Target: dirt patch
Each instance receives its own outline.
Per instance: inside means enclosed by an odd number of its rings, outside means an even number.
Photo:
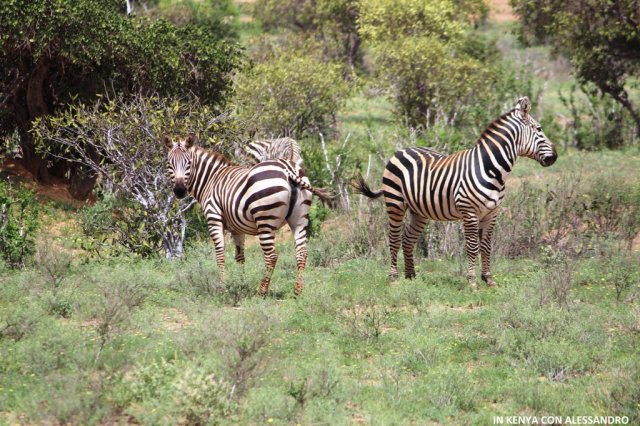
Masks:
[[[640,232],[638,232],[632,242],[631,250],[634,252],[639,252],[640,250]]]
[[[163,311],[161,315],[163,328],[164,328],[170,331],[178,331],[193,324],[193,323],[185,313],[177,309],[173,308],[168,308]]]
[[[517,20],[517,18],[514,14],[508,0],[491,0],[488,2],[490,11],[488,20],[496,23],[513,22]]]
[[[49,201],[63,202],[69,204],[75,208],[80,208],[95,201],[92,197],[86,201],[78,200],[72,197],[65,182],[59,179],[53,178],[51,184],[44,184],[36,181],[31,173],[18,161],[8,158],[0,159],[0,178],[5,178],[13,182],[19,182],[27,188],[34,190],[39,197]]]

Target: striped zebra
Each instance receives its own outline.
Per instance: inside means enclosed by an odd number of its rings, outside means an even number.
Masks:
[[[531,103],[526,96],[517,101],[515,108],[492,122],[481,135],[476,146],[447,156],[426,148],[409,148],[398,151],[387,163],[383,176],[383,188],[378,191],[371,190],[362,177],[354,185],[357,191],[370,198],[377,198],[383,195],[389,219],[389,238],[391,261],[390,280],[397,280],[397,256],[401,243],[405,260],[405,276],[410,279],[415,277],[413,249],[428,219],[443,221],[462,220],[465,238],[468,261],[467,279],[472,287],[476,287],[476,259],[479,251],[482,259],[482,278],[490,287],[495,285],[491,272],[491,258],[492,236],[498,210],[505,193],[505,180],[511,171],[518,156],[530,157],[545,167],[552,165],[557,159],[556,149],[544,134],[540,124],[530,115]],[[409,220],[403,231],[404,215],[409,209]]]
[[[303,163],[300,146],[295,140],[289,137],[282,138],[257,140],[248,144],[245,148],[248,155],[257,163],[269,160],[280,159],[285,159],[294,162],[299,168],[303,168]]]
[[[263,295],[267,293],[273,271],[278,260],[274,244],[275,232],[287,222],[294,236],[298,271],[295,294],[299,296],[303,287],[303,273],[307,257],[306,243],[307,239],[308,215],[313,193],[326,202],[332,201],[328,191],[312,187],[302,171],[296,164],[286,160],[270,160],[251,167],[236,166],[223,156],[195,145],[195,137],[191,135],[173,142],[167,135],[163,139],[168,151],[169,172],[172,180],[174,194],[179,198],[184,198],[189,192],[203,208],[210,234],[215,246],[217,266],[224,275],[224,229],[231,232],[236,249],[235,260],[244,264],[244,235],[258,235],[266,266],[258,294]]]

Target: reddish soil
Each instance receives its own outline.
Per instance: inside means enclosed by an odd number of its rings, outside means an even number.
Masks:
[[[69,192],[67,184],[62,180],[54,178],[50,184],[43,184],[35,181],[33,176],[20,162],[10,158],[0,158],[0,178],[7,178],[13,182],[19,182],[29,189],[34,189],[39,196],[47,200],[61,202],[70,204],[75,207],[82,207],[93,200],[81,201],[73,198]]]
[[[490,9],[489,18],[490,21],[501,23],[504,22],[512,22],[517,19],[513,12],[508,0],[489,0],[488,4]]]

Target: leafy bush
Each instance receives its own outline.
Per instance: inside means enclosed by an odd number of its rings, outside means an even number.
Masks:
[[[0,2],[0,43],[3,47],[3,54],[0,58],[0,68],[7,71],[0,76],[0,90],[4,93],[11,93],[16,102],[3,103],[3,110],[9,110],[10,120],[1,120],[0,134],[5,135],[18,128],[24,163],[34,174],[43,179],[50,175],[67,178],[70,173],[72,182],[83,175],[84,170],[75,168],[74,163],[60,162],[54,167],[50,167],[37,155],[33,138],[30,132],[32,121],[41,116],[59,111],[76,102],[92,102],[108,87],[126,97],[139,93],[181,97],[190,93],[204,104],[223,109],[233,90],[232,73],[241,66],[241,50],[237,44],[228,40],[221,40],[218,31],[195,24],[177,26],[163,19],[152,19],[124,14],[124,2],[117,0],[59,0],[53,7],[49,1],[39,0],[26,3]],[[86,196],[91,186],[82,189],[77,196]]]
[[[74,105],[59,115],[39,121],[35,130],[41,149],[55,159],[62,157],[80,164],[86,173],[99,177],[99,185],[106,199],[83,212],[83,229],[88,236],[97,238],[99,244],[110,242],[129,252],[147,256],[163,250],[167,257],[178,257],[182,254],[187,224],[186,212],[193,204],[191,198],[176,203],[167,174],[166,149],[159,141],[164,134],[182,135],[192,132],[198,135],[201,144],[226,149],[221,139],[235,132],[234,126],[216,115],[214,110],[195,101],[182,101],[153,97],[138,96],[131,100],[119,97],[98,102],[92,106]]]
[[[317,59],[297,53],[283,53],[270,61],[256,64],[253,69],[239,76],[238,80],[236,102],[240,119],[245,122],[249,133],[257,133],[268,136],[288,136],[299,137],[307,133],[325,131],[335,123],[335,113],[349,93],[349,86],[342,78],[341,65]]]
[[[360,30],[364,38],[371,43],[375,68],[382,85],[390,92],[394,102],[396,117],[410,126],[426,129],[437,124],[446,126],[467,124],[472,126],[485,125],[487,121],[487,111],[493,111],[496,96],[499,104],[505,103],[503,97],[513,91],[508,85],[514,82],[505,75],[507,66],[500,63],[497,50],[494,45],[476,34],[468,32],[467,15],[462,3],[474,3],[477,7],[479,2],[455,2],[444,0],[426,3],[414,0],[398,1],[363,1],[361,5]]]
[[[566,129],[568,145],[584,150],[617,149],[637,144],[638,140],[635,131],[635,125],[627,110],[608,95],[589,85],[582,85],[579,92],[574,84],[567,95],[560,92],[560,100],[570,113],[570,121]]]
[[[219,424],[235,410],[236,406],[232,398],[234,388],[231,385],[202,369],[190,368],[182,372],[174,384],[173,397],[173,403],[175,407],[175,413],[182,424],[193,425]]]
[[[253,14],[267,31],[285,28],[300,34],[304,37],[316,39],[321,45],[319,50],[327,59],[344,61],[353,67],[361,64],[360,46],[361,42],[357,29],[358,7],[358,0],[257,0],[253,6]]]
[[[5,181],[0,181],[0,257],[10,267],[15,268],[24,267],[26,262],[32,258],[35,252],[35,232],[40,227],[39,208],[33,192],[21,188],[17,188]]]
[[[238,35],[234,20],[238,12],[233,0],[219,0],[208,2],[203,2],[195,0],[178,0],[180,1],[165,2],[159,5],[159,7],[150,9],[148,13],[153,16],[158,15],[178,26],[192,25],[205,29],[208,35],[216,39],[237,39]]]

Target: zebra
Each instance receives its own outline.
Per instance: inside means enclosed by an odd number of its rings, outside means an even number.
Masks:
[[[384,171],[381,190],[373,191],[361,176],[353,185],[358,192],[370,198],[377,198],[383,195],[388,215],[391,267],[389,276],[391,281],[398,280],[397,257],[401,242],[405,260],[405,277],[411,279],[415,277],[413,249],[428,219],[443,221],[462,220],[465,239],[465,249],[468,259],[467,279],[472,288],[476,288],[476,259],[480,251],[482,263],[482,280],[490,287],[497,285],[491,275],[491,259],[492,237],[499,206],[505,196],[505,180],[511,171],[518,156],[528,157],[537,161],[544,167],[550,166],[557,160],[557,152],[554,146],[546,137],[539,123],[530,115],[531,103],[527,97],[521,97],[514,108],[492,122],[480,136],[475,146],[449,155],[443,155],[431,149],[415,147],[398,150],[388,162]],[[409,221],[402,231],[404,216],[409,209]]]
[[[257,163],[269,160],[280,159],[285,159],[294,162],[299,168],[303,168],[303,161],[299,144],[293,139],[289,137],[281,138],[257,140],[248,144],[245,148],[246,153]]]
[[[203,209],[211,238],[214,242],[217,265],[224,277],[224,230],[230,230],[236,248],[235,261],[244,263],[244,245],[245,235],[258,235],[266,267],[259,289],[259,295],[266,295],[277,260],[277,255],[274,244],[276,231],[287,222],[294,236],[298,274],[295,289],[296,296],[301,294],[303,286],[303,273],[307,257],[306,241],[309,221],[308,214],[313,194],[331,205],[332,198],[328,190],[312,187],[304,172],[294,163],[287,160],[271,160],[249,167],[233,165],[225,156],[195,145],[195,135],[189,134],[185,139],[172,140],[168,135],[162,139],[168,150],[169,171],[175,196],[180,199],[190,194],[199,202]]]

